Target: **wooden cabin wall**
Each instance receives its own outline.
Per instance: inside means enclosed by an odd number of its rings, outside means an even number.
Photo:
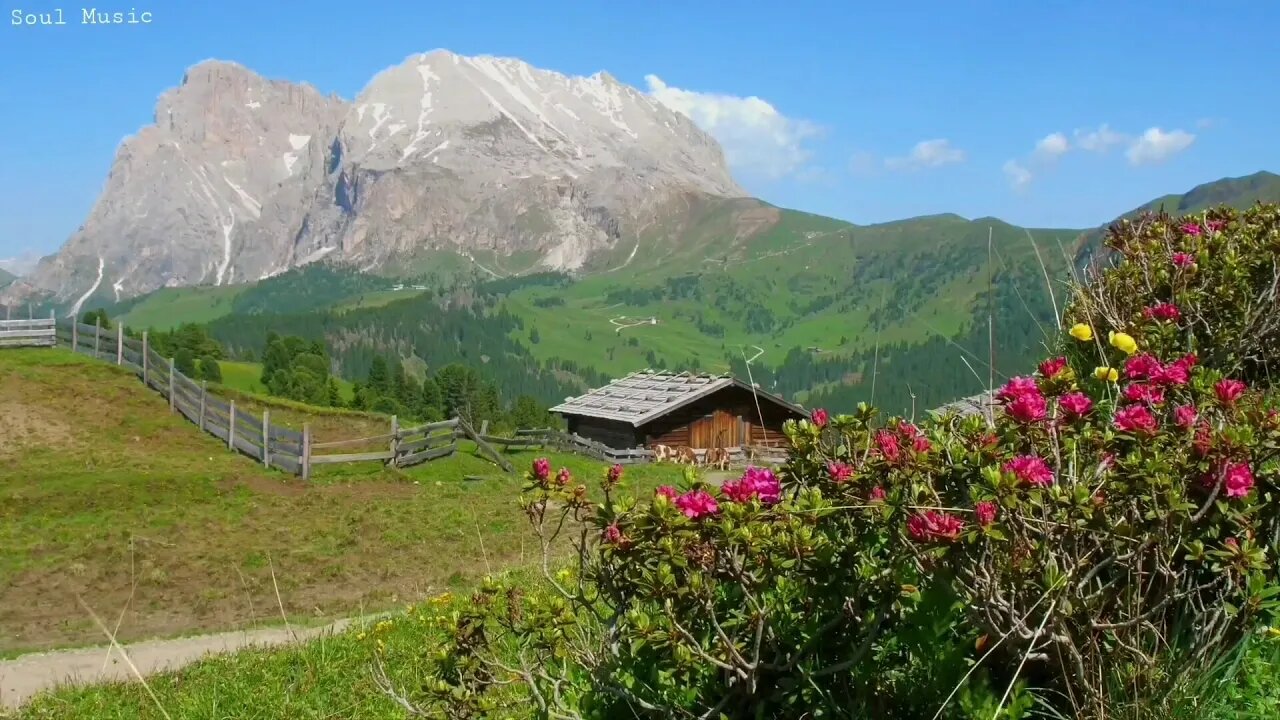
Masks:
[[[576,433],[582,437],[602,443],[609,447],[617,449],[627,449],[640,446],[642,442],[634,427],[629,423],[582,416],[569,416],[568,421],[568,429],[570,433]]]

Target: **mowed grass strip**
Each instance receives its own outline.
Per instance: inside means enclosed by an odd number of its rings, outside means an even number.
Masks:
[[[61,350],[0,351],[0,548],[0,654],[100,643],[104,638],[76,602],[79,595],[114,627],[118,617],[121,641],[272,624],[280,619],[276,587],[287,616],[316,622],[383,608],[445,588],[465,586],[485,573],[532,559],[536,544],[516,503],[521,478],[503,473],[464,442],[456,455],[403,471],[387,469],[377,462],[319,467],[309,483],[227,450],[224,444],[168,410],[167,403],[126,371]],[[554,467],[565,466],[592,488],[605,465],[579,456],[551,454]],[[348,437],[358,437],[383,421],[342,414],[316,414],[312,422],[349,427]],[[676,467],[637,467],[631,474],[644,485],[676,481]],[[539,453],[512,453],[511,461],[522,471]],[[299,407],[277,411],[294,421],[304,414]]]

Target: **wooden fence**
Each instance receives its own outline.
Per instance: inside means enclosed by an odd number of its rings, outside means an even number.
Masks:
[[[11,319],[0,319],[0,347],[51,346],[55,345],[55,321],[54,316],[47,318]]]
[[[263,410],[260,416],[237,407],[234,400],[225,400],[208,390],[206,382],[193,380],[175,368],[173,358],[163,358],[150,347],[147,331],[140,339],[128,337],[119,323],[113,330],[77,322],[56,323],[51,319],[40,321],[49,324],[50,337],[65,344],[74,352],[114,363],[133,372],[146,385],[168,400],[170,409],[226,443],[228,448],[260,461],[267,467],[275,467],[308,479],[313,465],[351,462],[380,461],[399,469],[449,455],[456,451],[460,422],[456,419],[405,429],[399,428],[396,417],[391,417],[391,431],[387,435],[321,443],[313,442],[309,424],[304,424],[301,432],[271,423],[269,409]],[[314,451],[343,447],[367,447],[376,442],[387,442],[387,450],[341,454],[321,454]]]
[[[558,450],[579,453],[606,462],[624,465],[649,463],[654,462],[654,452],[646,448],[616,449],[573,433],[567,433],[552,429],[529,429],[516,431],[515,437],[507,438],[485,435],[480,436],[487,442],[510,450],[553,447]],[[729,452],[730,464],[743,465],[760,462],[769,463],[783,463],[787,458],[785,449],[748,446],[726,448]],[[698,462],[705,462],[706,449],[694,449]]]

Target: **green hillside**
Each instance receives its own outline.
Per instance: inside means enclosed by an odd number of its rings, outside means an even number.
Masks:
[[[666,210],[665,220],[595,260],[578,279],[555,273],[527,273],[496,279],[491,276],[423,291],[390,289],[389,280],[324,265],[309,266],[247,287],[165,290],[124,306],[126,324],[211,322],[210,331],[235,354],[258,353],[268,329],[326,342],[344,377],[362,379],[374,354],[394,354],[421,371],[458,361],[479,368],[511,395],[526,392],[550,403],[612,377],[646,367],[744,373],[748,357],[755,380],[802,402],[846,407],[870,398],[893,412],[930,406],[981,390],[989,380],[1025,370],[1055,319],[1064,281],[1098,248],[1102,230],[1024,229],[993,218],[968,219],[947,214],[862,226],[749,200],[692,196]],[[1200,185],[1185,194],[1162,197],[1139,208],[1189,212],[1220,202],[1242,207],[1260,199],[1280,199],[1280,175],[1262,173]],[[477,261],[502,273],[529,269],[522,260],[477,255]],[[995,348],[988,346],[988,319],[994,326]],[[455,278],[458,268],[431,256]]]

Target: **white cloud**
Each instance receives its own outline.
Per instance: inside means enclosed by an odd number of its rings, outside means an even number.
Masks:
[[[1152,127],[1147,130],[1131,144],[1126,152],[1126,156],[1131,164],[1136,165],[1159,163],[1176,154],[1188,148],[1195,141],[1195,135],[1184,131],[1175,129],[1167,132],[1158,127]]]
[[[702,129],[714,137],[724,148],[727,162],[736,171],[771,180],[798,173],[812,157],[812,153],[804,143],[822,132],[817,125],[806,120],[786,117],[768,102],[756,96],[744,97],[687,90],[668,85],[658,76],[650,74],[645,77],[650,95],[664,105],[687,116]]]
[[[1066,136],[1060,132],[1054,132],[1038,141],[1033,152],[1033,157],[1047,161],[1055,159],[1070,151],[1070,144]]]
[[[1033,177],[1032,173],[1026,168],[1015,160],[1010,160],[1003,164],[1002,169],[1014,190],[1022,190],[1032,181]]]
[[[1113,130],[1104,122],[1096,130],[1084,131],[1078,129],[1074,131],[1076,145],[1081,149],[1092,152],[1105,153],[1113,147],[1126,143],[1129,139],[1126,135]]]
[[[940,138],[922,141],[915,144],[907,156],[889,158],[885,160],[885,166],[892,170],[915,170],[925,168],[939,167],[945,165],[963,162],[967,157],[966,152],[951,145],[949,140]]]

